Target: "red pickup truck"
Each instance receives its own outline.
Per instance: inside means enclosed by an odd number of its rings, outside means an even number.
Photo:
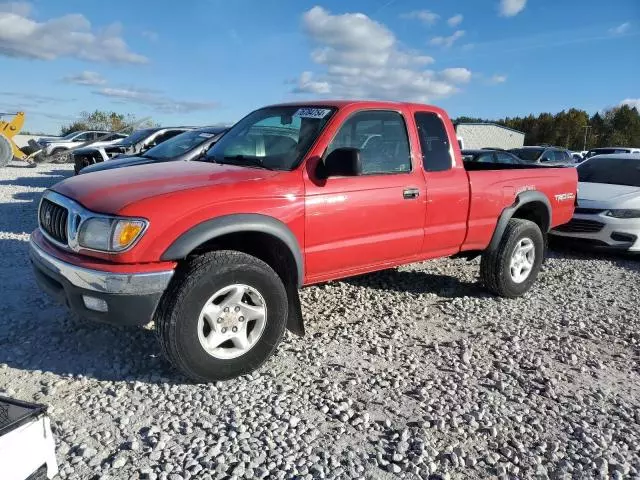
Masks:
[[[481,256],[480,279],[492,293],[517,298],[530,288],[541,268],[548,229],[571,220],[577,188],[576,169],[463,162],[453,126],[444,110],[431,106],[393,102],[328,101],[270,106],[253,111],[230,129],[201,161],[149,165],[87,174],[62,181],[43,194],[38,213],[39,227],[31,236],[30,253],[39,286],[83,318],[139,326],[154,319],[159,341],[169,361],[196,382],[226,379],[255,370],[273,353],[287,328],[297,334],[305,333],[298,291],[300,287],[442,256]]]

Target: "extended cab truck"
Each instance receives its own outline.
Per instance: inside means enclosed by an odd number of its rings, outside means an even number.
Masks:
[[[178,369],[196,381],[228,379],[256,369],[273,353],[286,328],[299,335],[305,332],[297,289],[304,286],[437,257],[457,255],[481,256],[481,280],[491,292],[507,297],[521,296],[532,286],[543,260],[548,229],[571,220],[577,187],[576,169],[481,163],[463,165],[453,126],[444,110],[425,105],[383,102],[339,101],[306,104],[277,105],[256,110],[237,123],[212,147],[204,160],[132,167],[88,174],[62,181],[44,193],[39,210],[39,228],[31,235],[30,252],[39,285],[82,317],[121,324],[145,324],[153,319],[163,352]]]

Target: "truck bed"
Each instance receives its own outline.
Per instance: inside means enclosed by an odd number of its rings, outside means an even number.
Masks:
[[[465,162],[469,184],[470,197],[467,235],[462,250],[485,249],[491,238],[503,209],[515,203],[518,195],[523,192],[536,191],[543,193],[549,201],[553,213],[550,222],[552,227],[568,222],[572,218],[575,205],[575,187],[577,180],[577,172],[575,168],[558,166],[520,165],[513,165],[489,163],[476,163],[469,167]]]

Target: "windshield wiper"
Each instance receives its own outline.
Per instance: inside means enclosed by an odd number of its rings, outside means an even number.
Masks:
[[[241,164],[241,162],[245,162],[255,166],[269,170],[273,170],[274,169],[266,165],[261,157],[248,156],[240,155],[234,155],[230,156],[224,156],[222,160],[231,160],[235,164]],[[215,160],[219,163],[225,163],[219,160]]]

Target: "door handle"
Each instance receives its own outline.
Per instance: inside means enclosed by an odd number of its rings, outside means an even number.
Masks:
[[[403,192],[403,198],[406,199],[413,199],[418,198],[419,194],[419,189],[417,188],[406,188]]]

